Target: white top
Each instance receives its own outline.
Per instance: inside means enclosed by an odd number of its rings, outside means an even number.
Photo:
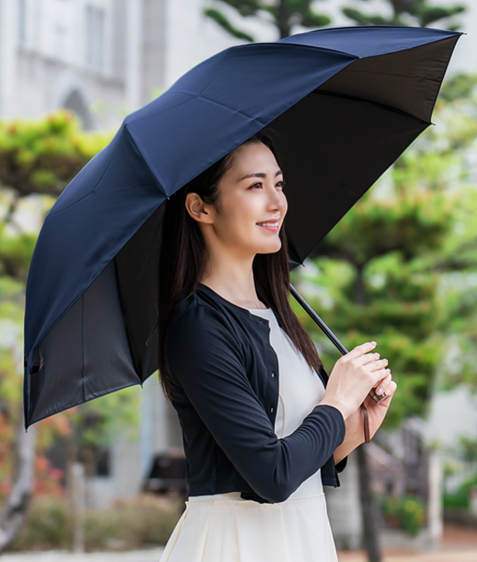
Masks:
[[[290,338],[280,326],[272,309],[247,309],[253,314],[269,320],[270,328],[270,343],[277,355],[279,370],[279,395],[275,425],[275,432],[278,437],[282,438],[292,433],[300,426],[304,419],[322,399],[325,391],[323,382],[315,370],[310,368],[303,355],[294,346]],[[301,497],[305,495],[313,495],[323,492],[320,469],[307,480],[303,482],[300,486],[290,497]]]

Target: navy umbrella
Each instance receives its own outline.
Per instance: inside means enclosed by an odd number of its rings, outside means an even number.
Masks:
[[[272,128],[275,135],[287,184],[288,211],[285,223],[291,268],[303,263],[315,246],[415,138],[430,124],[432,109],[459,33],[433,29],[386,26],[328,29],[298,34],[273,43],[246,44],[226,49],[194,67],[156,99],[126,117],[112,140],[75,176],[46,216],[34,251],[26,289],[24,409],[26,427],[47,416],[130,385],[140,384],[157,370],[156,306],[157,246],[164,201],[197,175],[263,128]]]

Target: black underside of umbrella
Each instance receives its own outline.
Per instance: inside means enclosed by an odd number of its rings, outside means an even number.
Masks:
[[[301,264],[322,239],[379,177],[429,124],[436,97],[457,37],[451,37],[428,45],[393,54],[358,60],[289,109],[266,127],[273,132],[287,184],[288,211],[285,224],[289,247],[291,268]],[[158,208],[50,331],[35,349],[37,372],[29,376],[25,415],[27,426],[52,414],[118,389],[141,383],[157,370],[157,309],[156,305],[158,253],[163,205]],[[347,350],[338,341],[334,343],[343,353]],[[417,97],[416,89],[426,93]]]

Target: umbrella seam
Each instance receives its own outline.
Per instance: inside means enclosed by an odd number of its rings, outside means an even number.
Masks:
[[[297,43],[288,42],[284,40],[280,40],[276,42],[281,44],[308,47],[314,49],[321,49],[341,54],[344,54],[354,58],[355,60],[382,56],[386,54],[390,54],[398,52],[402,52],[440,41],[446,40],[457,37],[456,35],[460,36],[464,33],[455,31],[450,33],[447,37],[442,37],[433,39],[425,43],[403,48],[398,51],[392,51],[371,56],[363,55],[364,56],[354,55],[345,51],[319,46],[308,45]],[[369,29],[369,26],[350,26],[356,29]],[[381,28],[400,28],[403,26],[378,26]],[[338,28],[330,28],[330,30],[341,29],[351,29],[348,27],[342,27]],[[323,30],[313,30],[316,32],[325,32],[329,30],[325,29]],[[306,32],[295,35],[302,35],[308,32]],[[283,39],[287,39],[293,37],[293,34],[292,36]],[[423,29],[415,27],[412,29]],[[447,30],[438,30],[442,32]]]
[[[57,216],[66,211],[72,208],[84,200],[96,191],[104,176],[109,169],[119,148],[119,142],[117,142],[115,149],[111,157],[107,166],[96,183],[93,189],[81,198],[70,205],[64,208],[52,213],[53,208],[46,214],[45,221],[48,216]],[[65,193],[67,189],[81,171],[81,169],[72,181],[67,185],[58,198],[55,203],[59,201],[61,196]],[[107,146],[97,153],[90,159],[86,165],[90,164],[94,159],[97,156],[104,150]],[[116,134],[121,130],[119,128]]]
[[[349,53],[348,52],[322,46],[288,42],[280,42],[280,40],[276,42],[265,42],[255,43],[244,45],[237,45],[229,48],[231,51],[250,49],[251,45],[270,46],[276,47],[277,45],[290,47],[295,48],[300,48],[324,51],[340,55],[352,59],[351,62],[360,58],[360,56]]]
[[[151,169],[144,156],[138,146],[129,128],[125,124],[125,128],[128,137],[133,145],[136,153],[146,169],[147,169],[148,175],[152,178],[153,182],[159,189],[159,191],[167,197],[169,195],[165,192],[165,188],[156,177],[156,175]]]
[[[182,106],[193,101],[198,97],[201,97],[202,92],[206,90],[210,85],[217,75],[222,69],[225,64],[229,58],[232,47],[228,49],[229,51],[222,64],[217,70],[213,77],[211,77],[207,84],[197,93],[193,93],[182,90],[173,89],[173,85],[156,99],[157,100],[163,95],[167,93],[180,93],[189,95],[193,96],[192,99],[187,100],[179,104],[156,113],[149,114],[139,119],[131,120],[125,124],[125,128],[130,122],[134,123],[138,123],[146,119],[150,119],[152,116],[156,116],[167,112]],[[218,56],[221,53],[217,53]]]
[[[161,115],[180,107],[193,101],[200,95],[198,94],[189,92],[181,90],[174,90],[170,93],[176,93],[187,94],[193,97],[192,98],[173,106],[157,112],[156,113],[152,113],[140,118],[126,122],[124,125],[125,128],[127,128],[129,133],[131,134],[129,130],[129,125],[139,123],[144,120]],[[169,89],[156,99],[152,101],[159,99],[163,95],[169,92]]]
[[[87,399],[86,398],[85,381],[85,336],[84,331],[85,327],[84,316],[84,291],[80,297],[82,300],[81,304],[82,316],[82,376],[81,381],[82,379],[82,384],[83,400]]]
[[[428,125],[432,123],[425,120],[415,115],[413,115],[402,110],[388,106],[379,102],[346,94],[339,93],[335,92],[331,92],[324,90],[317,90],[312,91],[312,94],[321,95],[327,95],[333,97],[339,97],[359,102],[368,103],[375,106],[379,107],[382,109],[399,114],[420,122],[420,123]]]
[[[221,103],[217,101],[206,97],[202,95],[201,95],[197,97],[199,97],[204,100],[215,104],[228,109],[234,112],[244,116],[253,121],[257,122],[264,127],[268,124],[263,122],[257,118],[251,116],[239,110],[228,106]]]

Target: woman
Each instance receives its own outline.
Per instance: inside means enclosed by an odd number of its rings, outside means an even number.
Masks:
[[[369,413],[369,433],[372,437],[383,420],[396,387],[386,361],[373,352],[376,342],[362,344],[337,361],[328,380],[315,346],[289,305],[289,275],[286,236],[282,226],[287,210],[283,176],[272,139],[262,132],[242,144],[177,192],[169,199],[165,210],[159,270],[159,366],[163,388],[178,413],[186,456],[189,493],[186,508],[167,544],[161,562],[292,562],[337,561],[336,550],[328,519],[323,485],[339,486],[338,473],[344,469],[348,454],[365,440],[360,405],[364,400]],[[388,397],[378,405],[367,395],[374,389]]]

